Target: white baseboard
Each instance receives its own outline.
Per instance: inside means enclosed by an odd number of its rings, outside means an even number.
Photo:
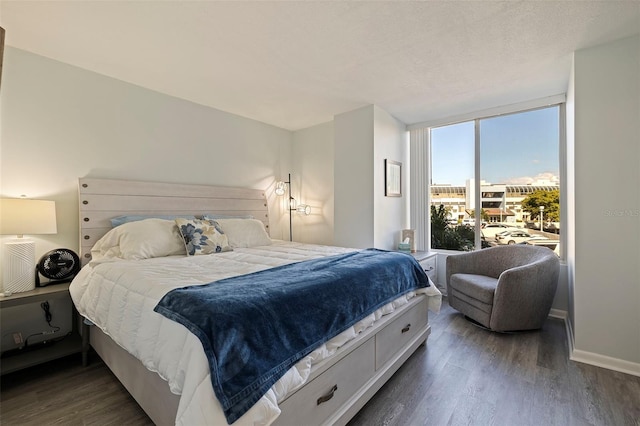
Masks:
[[[567,311],[552,308],[548,316],[550,317],[564,320],[565,322],[568,317],[568,315]]]
[[[571,352],[570,359],[573,361],[580,362],[608,369],[636,376],[640,377],[640,363],[636,363],[607,356],[590,352],[575,349]]]
[[[568,319],[568,313],[562,310],[550,309],[549,317],[561,319],[565,322],[565,328],[566,328],[570,360],[608,369],[640,377],[640,363],[636,363],[607,356],[599,354],[576,349],[574,345],[575,340],[571,322]]]

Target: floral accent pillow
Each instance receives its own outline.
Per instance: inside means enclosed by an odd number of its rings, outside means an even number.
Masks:
[[[179,231],[183,238],[187,253],[189,256],[210,254],[231,251],[232,249],[229,245],[228,238],[221,229],[216,221],[210,220],[176,218],[175,221]]]

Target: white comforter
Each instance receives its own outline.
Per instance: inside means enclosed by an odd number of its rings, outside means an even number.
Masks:
[[[176,421],[180,425],[211,424],[227,424],[224,414],[213,392],[207,360],[199,340],[183,326],[152,311],[160,299],[173,288],[207,283],[232,276],[253,272],[288,263],[352,251],[343,248],[274,241],[273,245],[249,248],[238,248],[231,252],[205,256],[176,256],[135,261],[92,262],[82,269],[70,286],[71,295],[79,312],[112,338],[115,342],[137,358],[150,370],[156,372],[167,381],[172,392],[181,395]],[[386,306],[320,347],[293,367],[244,415],[233,425],[267,425],[274,421],[280,413],[278,402],[304,384],[310,373],[312,365],[330,356],[341,346],[382,316],[405,304],[416,293],[411,293]],[[430,296],[430,310],[439,310],[441,296],[434,285],[419,291]]]

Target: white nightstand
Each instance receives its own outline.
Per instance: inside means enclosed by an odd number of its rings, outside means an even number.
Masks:
[[[437,285],[437,253],[433,252],[425,251],[418,251],[411,253],[413,257],[419,262],[422,267],[433,283]]]
[[[63,339],[49,345],[43,345],[42,347],[22,349],[14,352],[3,354],[0,364],[0,372],[2,375],[48,361],[81,352],[82,348],[82,342],[76,326],[76,314],[72,311],[72,329],[71,334]],[[10,296],[0,297],[0,309],[2,309],[36,303],[40,303],[49,300],[60,298],[70,299],[69,290],[69,283],[57,284],[37,288],[26,292],[14,293]],[[2,330],[3,334],[8,331]]]

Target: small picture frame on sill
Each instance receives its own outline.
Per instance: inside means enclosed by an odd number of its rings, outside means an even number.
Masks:
[[[401,186],[401,172],[402,164],[399,162],[385,159],[385,196],[392,197],[402,197]]]

